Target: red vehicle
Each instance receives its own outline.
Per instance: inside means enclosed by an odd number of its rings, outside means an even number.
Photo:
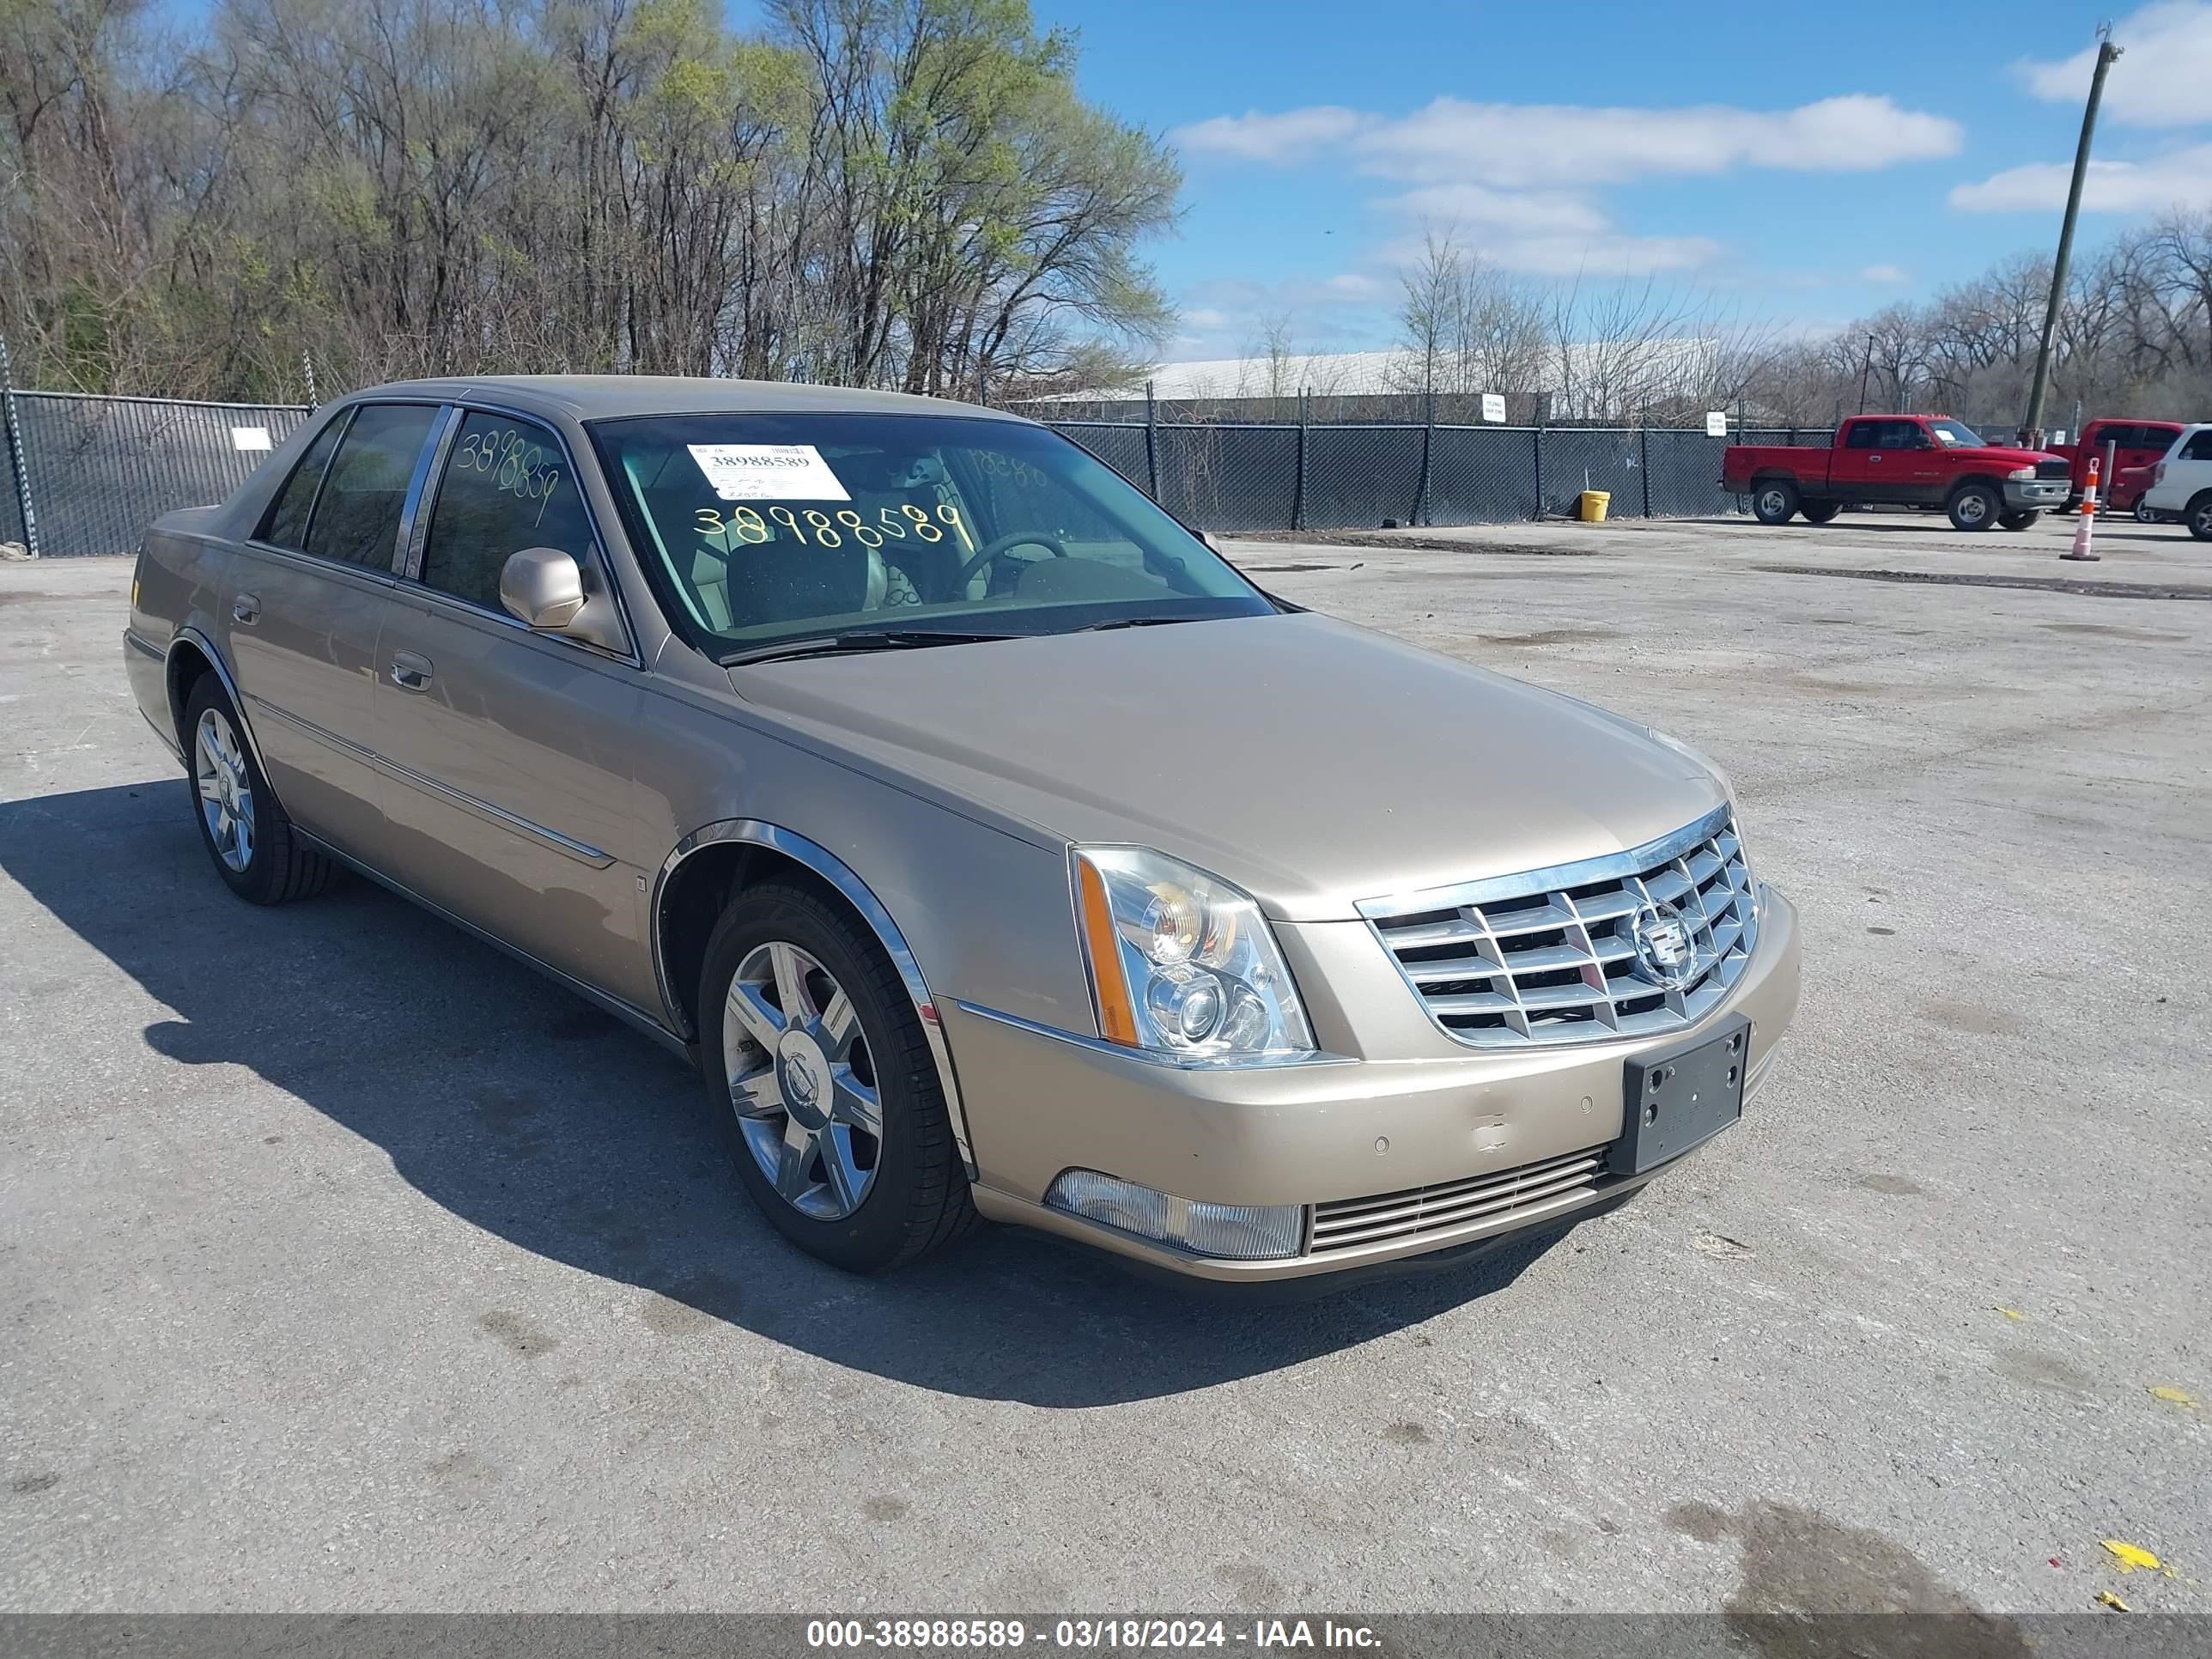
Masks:
[[[1844,420],[1827,450],[1782,447],[1730,446],[1723,453],[1722,487],[1731,493],[1748,495],[1759,521],[1778,526],[1800,513],[1812,524],[1827,524],[1848,504],[1944,510],[1958,530],[1983,530],[1996,523],[2016,531],[2033,523],[2043,510],[2063,507],[2072,490],[2071,461],[2056,453],[1990,444],[1961,422],[1944,416],[1862,415]]]
[[[2083,428],[2078,444],[2053,446],[2051,453],[2067,457],[2072,466],[2069,505],[2078,501],[2086,486],[2089,456],[2102,458],[2106,442],[2113,442],[2117,450],[2111,473],[2100,486],[2100,510],[2130,512],[2151,481],[2151,471],[2185,427],[2181,422],[2130,419],[2094,420]]]

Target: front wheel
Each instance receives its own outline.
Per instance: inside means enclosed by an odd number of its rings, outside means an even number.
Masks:
[[[775,883],[744,890],[726,910],[708,945],[699,1008],[700,1058],[712,1112],[748,1194],[781,1233],[810,1254],[849,1272],[878,1274],[905,1265],[967,1231],[975,1217],[930,1048],[908,992],[877,940],[846,912],[812,890]]]
[[[196,823],[216,872],[235,894],[254,904],[272,905],[313,895],[326,887],[333,872],[329,860],[303,845],[244,740],[238,716],[217,678],[208,672],[196,683],[187,701],[184,728],[191,770]]]
[[[1951,496],[1948,507],[1948,516],[1954,528],[1962,531],[1984,531],[1997,521],[2002,512],[2001,500],[1995,489],[1986,484],[1971,483],[1962,487]]]
[[[1796,485],[1786,480],[1767,480],[1754,485],[1752,496],[1752,510],[1756,519],[1764,525],[1777,526],[1786,524],[1799,508],[1799,493]]]
[[[1842,503],[1832,501],[1803,502],[1800,508],[1802,517],[1809,523],[1816,526],[1826,525],[1838,517],[1842,510]]]
[[[2008,531],[2021,531],[2035,524],[2041,515],[2039,509],[2016,510],[2002,513],[1998,520],[2001,526]]]

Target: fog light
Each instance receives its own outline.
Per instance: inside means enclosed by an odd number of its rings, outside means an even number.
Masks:
[[[1045,1199],[1048,1206],[1206,1256],[1242,1260],[1276,1259],[1297,1255],[1303,1240],[1304,1209],[1301,1205],[1249,1206],[1189,1200],[1097,1172],[1070,1169],[1056,1177]]]

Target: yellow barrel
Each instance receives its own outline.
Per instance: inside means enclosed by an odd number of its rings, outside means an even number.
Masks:
[[[1600,490],[1585,490],[1580,493],[1579,501],[1580,519],[1584,522],[1599,523],[1606,520],[1610,497],[1609,492]]]

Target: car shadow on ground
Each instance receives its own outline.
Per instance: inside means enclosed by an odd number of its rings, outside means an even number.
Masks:
[[[262,910],[235,899],[214,876],[191,823],[182,779],[0,803],[0,866],[73,932],[175,1013],[145,1028],[144,1041],[174,1062],[240,1065],[385,1151],[400,1177],[457,1216],[538,1255],[649,1292],[842,1365],[951,1394],[1062,1408],[1174,1395],[1280,1368],[1401,1329],[1509,1285],[1562,1235],[1534,1239],[1441,1273],[1389,1279],[1291,1304],[1245,1301],[1133,1277],[1104,1257],[1015,1229],[987,1227],[938,1258],[881,1281],[853,1279],[797,1252],[760,1218],[729,1166],[696,1076],[645,1037],[448,925],[366,882],[349,879],[313,902]]]

